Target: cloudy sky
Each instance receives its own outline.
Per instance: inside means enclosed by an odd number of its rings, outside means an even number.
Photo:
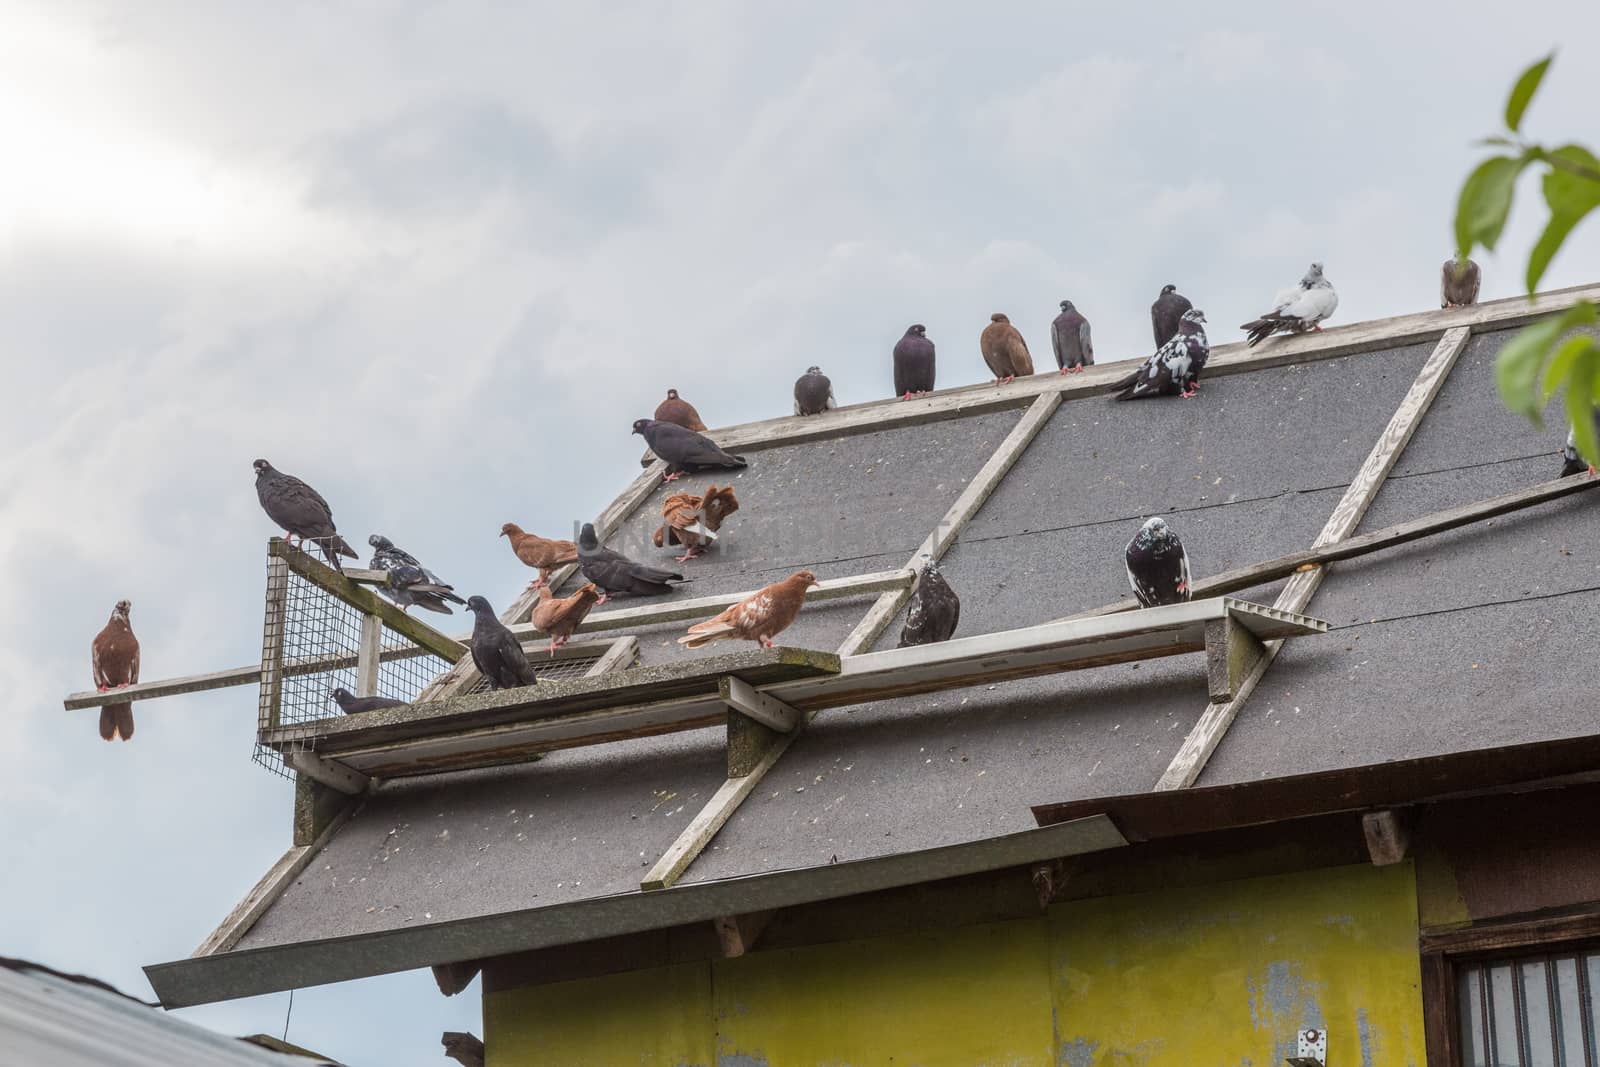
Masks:
[[[291,787],[250,763],[256,693],[245,688],[139,706],[133,743],[101,744],[92,712],[62,713],[60,697],[89,683],[88,644],[119,597],[132,598],[147,679],[245,664],[258,654],[266,521],[256,505],[249,462],[260,455],[320,487],[352,541],[381,529],[463,588],[503,605],[527,578],[495,535],[504,520],[555,533],[599,511],[639,468],[627,425],[676,385],[715,426],[787,413],[792,378],[820,363],[845,404],[889,393],[888,352],[908,322],[926,322],[946,386],[984,377],[975,339],[991,311],[1006,310],[1042,355],[1056,301],[1070,295],[1092,320],[1101,360],[1146,354],[1149,300],[1171,280],[1203,307],[1221,338],[1318,258],[1343,295],[1338,322],[1434,307],[1454,195],[1519,68],[1557,42],[1600,36],[1596,4],[1503,4],[1290,6],[1146,4],[688,4],[70,3],[0,2],[0,341],[9,399],[0,428],[0,674],[8,712],[0,754],[0,951],[92,973],[149,997],[139,965],[186,956],[289,843]],[[424,972],[300,992],[288,1037],[354,1064],[438,1064],[441,1029],[480,1029],[477,988],[446,1002]],[[1600,142],[1580,56],[1559,59],[1527,124],[1534,137]],[[285,994],[182,1013],[232,1033],[283,1031]],[[1525,199],[1500,259],[1485,261],[1485,297],[1513,294],[1540,213]],[[1550,287],[1597,280],[1600,224],[1589,225],[1550,270]]]

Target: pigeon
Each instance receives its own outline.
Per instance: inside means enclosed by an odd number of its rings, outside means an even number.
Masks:
[[[670,482],[682,477],[686,472],[707,469],[742,469],[748,465],[743,457],[732,455],[724,451],[708,438],[672,423],[640,418],[634,422],[632,432],[644,436],[652,452],[668,465],[663,481]]]
[[[289,534],[290,544],[296,538],[316,540],[335,570],[342,570],[338,557],[342,555],[358,559],[358,554],[337,534],[329,506],[319,493],[300,479],[277,471],[266,459],[256,459],[253,464],[259,502],[269,518]]]
[[[662,503],[662,516],[666,521],[653,533],[652,542],[658,549],[673,544],[686,546],[686,554],[677,557],[677,562],[685,562],[702,554],[709,543],[716,540],[723,521],[740,508],[731,486],[721,487],[712,484],[702,495],[678,492],[669,496]]]
[[[1323,264],[1313,263],[1297,286],[1279,294],[1271,311],[1239,327],[1247,332],[1247,344],[1252,347],[1274,333],[1302,332],[1321,329],[1320,322],[1331,316],[1338,306],[1338,296],[1332,285],[1323,275]]]
[[[1575,431],[1570,427],[1562,453],[1564,463],[1560,477],[1566,477],[1585,471],[1591,476],[1595,475],[1596,467],[1585,460],[1578,451]],[[1592,410],[1592,417],[1596,436],[1600,438],[1600,406]]]
[[[547,585],[539,587],[537,602],[532,609],[530,620],[533,625],[550,636],[550,656],[558,648],[567,644],[572,633],[583,621],[600,597],[599,589],[592,583],[587,583],[570,596],[556,599]]]
[[[707,428],[694,406],[681,399],[676,389],[669,389],[666,398],[657,408],[654,414],[656,420],[671,423],[696,432],[705,432]]]
[[[341,687],[333,690],[330,695],[345,715],[359,714],[381,709],[406,706],[407,702],[395,699],[376,696],[357,697]]]
[[[516,523],[504,523],[500,535],[508,538],[515,555],[525,564],[538,569],[539,575],[529,584],[528,589],[535,589],[549,581],[554,570],[560,566],[578,562],[577,546],[569,540],[553,540],[526,533]]]
[[[794,413],[798,416],[819,414],[837,407],[830,380],[817,366],[811,366],[802,377],[797,380],[794,387]]]
[[[138,682],[140,663],[140,646],[129,621],[131,601],[121,600],[116,603],[108,622],[91,643],[91,663],[93,678],[97,691],[106,692],[114,688],[123,688]],[[131,703],[102,705],[99,723],[99,735],[108,742],[120,736],[123,741],[130,740],[135,730]]]
[[[923,567],[916,589],[912,596],[898,646],[903,647],[946,641],[955,633],[961,608],[959,597],[944,578],[936,561],[929,560]]]
[[[1129,583],[1143,608],[1188,601],[1190,597],[1190,566],[1182,542],[1160,516],[1147,520],[1128,545],[1126,551],[1126,566]]]
[[[1158,297],[1151,307],[1151,317],[1155,344],[1159,348],[1177,334],[1181,315],[1193,307],[1192,302],[1177,292],[1175,285],[1169,284],[1163,287]]]
[[[602,547],[592,523],[584,523],[577,546],[580,570],[585,578],[596,585],[603,592],[596,604],[608,602],[612,593],[629,593],[642,596],[666,595],[673,591],[668,582],[684,580],[682,574],[640,564],[618,553]]]
[[[1198,388],[1198,378],[1209,357],[1209,347],[1203,326],[1206,321],[1203,311],[1192,309],[1182,314],[1178,333],[1152,355],[1136,370],[1113,385],[1111,390],[1117,400],[1127,400],[1159,395],[1178,395],[1184,398],[1193,398]]]
[[[995,375],[996,383],[1009,382],[1020,376],[1030,376],[1034,373],[1031,358],[1024,339],[1005,314],[993,313],[990,324],[983,331],[980,338],[980,347],[986,364]]]
[[[517,638],[497,617],[486,599],[480,595],[468,598],[467,608],[474,613],[475,619],[470,645],[472,658],[478,669],[494,689],[508,689],[534,685],[538,680]]]
[[[407,611],[412,604],[440,613],[454,614],[447,602],[465,604],[464,600],[454,593],[452,586],[446,584],[408,553],[394,545],[389,539],[374,533],[367,542],[375,549],[370,566],[373,570],[386,571],[387,577],[383,588],[393,601]]]
[[[1479,265],[1469,258],[1463,263],[1453,256],[1442,264],[1440,294],[1441,308],[1469,306],[1477,303],[1481,279],[1481,271]]]
[[[917,393],[930,392],[935,388],[935,344],[926,338],[926,326],[919,324],[910,325],[893,350],[894,387],[897,396],[907,400]]]
[[[712,618],[690,626],[678,642],[692,649],[698,649],[718,640],[753,640],[762,648],[773,648],[772,638],[785,629],[793,622],[803,603],[806,590],[817,583],[815,576],[810,570],[802,570],[776,583],[766,586]]]
[[[1061,312],[1054,320],[1052,326],[1052,340],[1056,362],[1062,373],[1075,373],[1094,364],[1094,359],[1089,322],[1075,307],[1069,299],[1060,302]]]

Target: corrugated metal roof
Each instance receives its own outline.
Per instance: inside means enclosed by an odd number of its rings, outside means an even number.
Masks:
[[[272,1052],[173,1017],[113,991],[25,966],[0,968],[0,1062],[31,1067],[261,1067],[313,1067],[318,1064],[337,1066],[330,1061]]]

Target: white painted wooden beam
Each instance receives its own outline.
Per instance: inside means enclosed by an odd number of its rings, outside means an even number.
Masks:
[[[801,713],[790,705],[756,689],[747,682],[737,677],[729,676],[722,679],[719,684],[721,699],[733,710],[771,729],[784,733],[792,732],[801,722]]]

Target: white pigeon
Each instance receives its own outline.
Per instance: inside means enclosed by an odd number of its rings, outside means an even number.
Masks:
[[[1247,332],[1249,346],[1254,346],[1273,333],[1301,332],[1321,329],[1320,323],[1330,317],[1339,305],[1338,296],[1331,283],[1323,275],[1323,264],[1314,262],[1298,285],[1279,294],[1272,310],[1240,327]]]

